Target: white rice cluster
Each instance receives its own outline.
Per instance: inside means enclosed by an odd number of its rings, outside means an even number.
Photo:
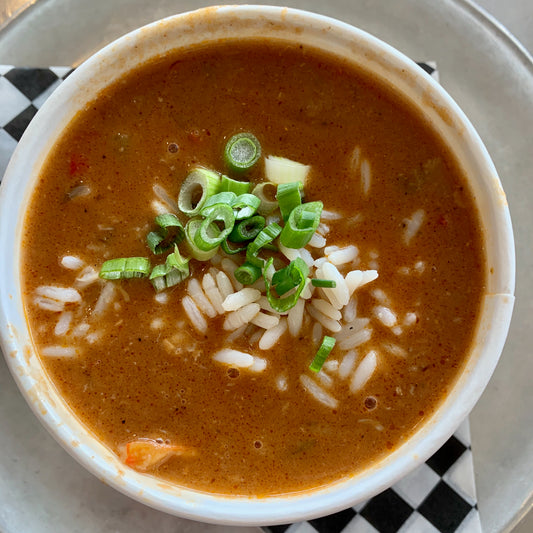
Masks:
[[[65,255],[58,261],[61,266],[75,275],[72,286],[66,287],[51,285],[41,285],[35,291],[33,303],[42,310],[57,314],[58,318],[52,333],[56,338],[61,339],[61,344],[51,344],[42,348],[40,352],[43,356],[54,357],[76,357],[82,352],[78,347],[80,338],[84,340],[91,345],[100,340],[101,334],[97,331],[93,331],[90,322],[91,318],[100,316],[112,308],[121,307],[116,297],[121,295],[124,300],[129,300],[129,296],[124,289],[111,282],[105,282],[99,278],[98,272],[91,265],[87,265],[80,257],[72,255]],[[101,288],[100,293],[94,306],[90,307],[83,298],[82,292],[88,287],[98,282]]]

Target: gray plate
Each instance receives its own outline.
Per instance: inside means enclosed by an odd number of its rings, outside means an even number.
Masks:
[[[508,341],[500,363],[483,397],[471,415],[475,469],[481,519],[485,533],[508,531],[531,505],[533,490],[533,416],[532,391],[533,359],[529,356],[533,343],[533,329],[529,323],[533,313],[533,254],[528,233],[533,224],[533,189],[530,182],[533,166],[533,63],[530,56],[500,27],[464,0],[328,0],[293,0],[289,2],[266,2],[272,4],[287,3],[342,19],[370,32],[401,50],[414,59],[438,61],[441,82],[472,120],[493,158],[508,196],[515,229],[517,252],[517,301]],[[86,472],[52,440],[32,415],[0,359],[0,527],[5,533],[138,532],[152,530],[160,533],[213,531],[219,533],[236,529],[203,525],[178,519],[144,507],[102,484]],[[162,17],[209,4],[190,0],[42,0],[17,17],[0,32],[0,63],[26,66],[75,65],[108,42],[129,30]],[[530,0],[514,0],[510,3],[482,0],[483,5],[502,10],[500,14],[532,45],[533,8]],[[18,0],[0,0],[0,24],[25,2]]]

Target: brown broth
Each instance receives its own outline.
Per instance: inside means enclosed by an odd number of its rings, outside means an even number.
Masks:
[[[158,183],[176,198],[182,181],[194,164],[225,171],[221,155],[226,139],[238,131],[252,131],[260,140],[264,154],[280,155],[313,166],[304,199],[324,201],[325,209],[342,214],[339,221],[329,221],[328,245],[353,243],[359,247],[362,269],[369,268],[377,251],[379,279],[357,291],[359,317],[370,317],[376,301],[371,291],[377,287],[387,294],[398,317],[415,311],[419,320],[398,336],[376,323],[372,339],[359,349],[361,358],[370,348],[379,351],[379,368],[361,392],[350,395],[345,381],[333,388],[340,401],[338,409],[327,408],[305,392],[299,381],[315,354],[309,319],[299,338],[285,334],[275,348],[263,354],[243,336],[232,347],[265,356],[269,367],[258,375],[241,370],[237,378],[229,376],[227,367],[212,362],[212,355],[223,343],[222,317],[209,321],[208,333],[201,337],[185,318],[180,302],[187,285],[170,290],[168,304],[157,304],[150,283],[133,279],[120,283],[130,299],[118,296],[117,303],[98,320],[90,316],[102,286],[97,283],[83,289],[85,320],[100,337],[92,342],[81,336],[82,354],[76,358],[41,357],[51,379],[78,417],[107,445],[118,453],[121,445],[137,437],[162,438],[198,449],[195,458],[173,457],[153,471],[155,475],[198,490],[230,494],[268,495],[310,489],[357,473],[402,444],[438,407],[462,368],[475,330],[485,279],[482,236],[474,200],[452,155],[416,111],[371,77],[340,60],[308,48],[257,41],[227,43],[162,58],[132,72],[104,92],[73,120],[47,161],[31,201],[24,229],[24,286],[28,318],[36,347],[65,342],[53,335],[58,316],[33,304],[34,291],[41,285],[72,286],[75,274],[59,265],[62,257],[71,253],[98,269],[106,258],[149,255],[144,239],[153,219],[153,184]],[[356,144],[371,163],[373,176],[369,196],[363,197],[349,162]],[[424,225],[408,247],[401,239],[406,219],[420,208],[425,211]],[[407,352],[407,357],[393,356],[381,348],[384,342],[395,342]],[[80,184],[90,185],[90,195],[70,200],[67,193]],[[178,353],[170,353],[162,341],[179,333]],[[258,164],[248,175],[254,182],[263,180],[263,166]],[[274,384],[278,375],[287,375],[288,391],[280,391]],[[149,326],[157,316],[166,324],[156,331]],[[192,260],[190,269],[196,275],[206,267]],[[426,269],[418,274],[412,266],[423,261]],[[410,275],[399,273],[401,267],[410,267]]]

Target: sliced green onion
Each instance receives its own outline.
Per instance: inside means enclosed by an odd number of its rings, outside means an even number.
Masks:
[[[235,279],[244,285],[250,285],[254,283],[259,279],[262,273],[261,268],[247,262],[244,263],[244,264],[235,269],[234,274]]]
[[[247,246],[244,246],[236,248],[231,248],[229,244],[228,239],[221,241],[221,247],[225,253],[229,255],[233,255],[247,250]]]
[[[231,205],[237,199],[237,195],[233,192],[226,191],[224,192],[220,192],[209,197],[204,204],[200,212],[201,216],[205,216],[210,212],[206,209],[213,206],[217,204],[224,204]]]
[[[155,217],[155,223],[160,226],[160,230],[148,233],[147,238],[147,245],[154,254],[160,254],[172,248],[173,245],[178,244],[184,239],[185,235],[183,226],[178,218],[173,213],[165,213]],[[169,230],[175,230],[172,232]],[[169,238],[169,232],[171,233]]]
[[[283,229],[280,236],[280,242],[285,246],[289,248],[299,249],[305,247],[318,227],[323,206],[321,201],[304,203],[293,209],[286,224]]]
[[[189,216],[193,216],[199,213],[208,198],[218,192],[220,187],[220,175],[213,171],[200,167],[195,167],[188,175],[181,187],[178,199],[178,206],[181,211]]]
[[[311,281],[312,285],[316,287],[329,288],[336,288],[336,282],[333,280],[314,278]]]
[[[327,336],[324,336],[321,345],[309,367],[312,372],[318,373],[321,369],[326,359],[332,350],[336,342],[335,338]]]
[[[301,281],[301,276],[306,278],[309,274],[309,269],[306,263],[301,258],[297,258],[291,262],[288,266],[279,270],[272,275],[271,285],[276,291],[279,296],[282,296],[299,285]]]
[[[261,155],[261,147],[259,142],[255,136],[249,133],[242,133],[234,135],[227,143],[224,152],[224,158],[227,165],[233,172],[243,172],[249,169],[257,163]]]
[[[285,222],[287,221],[293,209],[301,205],[301,195],[302,183],[298,181],[285,183],[278,184],[276,197],[278,202],[282,217]]]
[[[232,242],[242,242],[251,240],[256,238],[259,233],[265,226],[265,218],[261,216],[257,215],[236,223],[228,236],[228,240]]]
[[[181,282],[189,276],[189,259],[182,258],[180,254],[177,246],[174,247],[174,252],[168,255],[164,264],[158,265],[154,267],[150,275],[150,280],[157,292],[173,286]]]
[[[226,191],[233,192],[238,196],[244,194],[249,193],[251,187],[251,183],[246,181],[240,181],[234,180],[224,175],[222,175],[220,187],[220,192]]]
[[[151,267],[150,262],[147,258],[141,257],[131,257],[127,258],[118,258],[105,261],[101,267],[99,275],[102,279],[111,280],[137,278],[145,277],[149,275]]]
[[[267,180],[276,184],[299,181],[304,185],[311,167],[295,161],[286,158],[274,156],[269,156],[265,158],[265,175]]]
[[[222,241],[229,235],[233,228],[235,220],[233,209],[229,205],[219,203],[202,209],[201,215],[205,217],[194,237],[194,242],[199,249],[203,251],[208,251],[219,246]],[[222,230],[214,223],[222,222],[224,226]],[[214,230],[213,228],[217,228],[218,232]]]
[[[294,275],[298,282],[293,293],[288,296],[280,298],[273,296],[271,288],[271,280],[269,280],[267,274],[268,270],[273,263],[273,259],[271,256],[266,263],[263,269],[263,275],[265,280],[266,292],[268,300],[272,308],[277,312],[282,313],[287,311],[296,305],[301,293],[305,287],[308,273],[308,267],[300,257],[291,262],[293,271],[291,275]]]
[[[282,231],[281,227],[276,223],[272,223],[260,231],[254,240],[248,245],[246,254],[247,262],[248,262],[260,268],[262,268],[264,264],[264,260],[258,257],[259,251],[266,245],[271,243]]]
[[[235,211],[235,220],[241,220],[253,216],[256,212],[260,205],[261,201],[258,197],[252,194],[246,193],[237,197],[232,203],[232,207]]]
[[[259,184],[253,189],[252,194],[256,196],[260,199],[260,205],[257,210],[258,214],[265,216],[270,214],[278,207],[278,203],[276,199],[277,186],[275,184],[268,182],[264,182]]]
[[[199,218],[194,218],[189,220],[185,227],[185,242],[187,246],[189,254],[195,259],[199,261],[207,261],[213,257],[217,252],[217,247],[207,251],[202,250],[195,244],[194,237],[198,233],[203,220]],[[212,237],[214,237],[220,234],[220,229],[215,224],[211,224],[208,229]]]

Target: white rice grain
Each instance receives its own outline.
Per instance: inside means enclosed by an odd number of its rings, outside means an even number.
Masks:
[[[323,386],[327,388],[331,388],[333,385],[333,380],[324,370],[320,370],[316,375],[317,378]]]
[[[375,270],[368,270],[364,271],[358,270],[353,270],[348,272],[345,278],[345,281],[349,291],[350,296],[357,290],[361,287],[370,282],[378,278],[378,272]]]
[[[338,400],[328,393],[321,387],[310,377],[304,374],[300,375],[300,381],[305,390],[311,394],[314,398],[323,404],[333,409],[336,409],[338,405]]]
[[[75,280],[75,287],[81,289],[86,287],[100,279],[97,271],[93,267],[89,265],[83,269]]]
[[[368,195],[370,188],[372,175],[371,173],[371,169],[369,161],[366,158],[361,161],[360,169],[361,183],[361,190],[364,196]]]
[[[67,269],[72,270],[78,270],[82,268],[84,264],[84,261],[79,258],[75,256],[67,255],[62,258],[60,262],[61,266],[62,266]]]
[[[371,319],[364,317],[366,318],[356,318],[350,322],[344,324],[341,331],[335,335],[336,339],[340,341],[349,337],[366,327],[369,323]]]
[[[377,366],[377,354],[374,350],[370,350],[357,367],[350,383],[350,391],[352,394],[361,390],[371,378]]]
[[[390,342],[384,342],[381,346],[388,352],[397,357],[400,357],[405,358],[407,355],[407,351],[398,345]]]
[[[324,362],[323,369],[328,372],[334,373],[338,371],[339,367],[339,361],[337,360],[329,360],[329,359]]]
[[[156,199],[152,200],[150,205],[151,205],[152,210],[156,213],[156,216],[164,214],[168,212],[168,207],[162,202]]]
[[[355,245],[350,245],[331,252],[333,253],[328,254],[328,261],[334,265],[337,266],[352,262],[357,258],[358,254],[358,249]]]
[[[308,244],[311,247],[319,249],[323,248],[326,244],[326,239],[319,233],[315,232],[311,238]]]
[[[52,312],[59,312],[63,311],[65,305],[64,302],[60,302],[52,299],[41,296],[36,296],[33,301],[35,305],[44,310]]]
[[[61,336],[66,334],[69,330],[71,326],[73,315],[71,311],[65,311],[60,315],[55,327],[54,332],[55,336]]]
[[[276,344],[287,329],[287,318],[282,318],[278,324],[278,325],[265,331],[261,337],[258,345],[261,350],[267,350],[271,348]]]
[[[300,297],[294,307],[289,310],[287,317],[288,328],[291,336],[296,337],[300,332],[303,322],[304,313],[305,305],[305,300]]]
[[[234,367],[243,368],[247,368],[251,367],[254,363],[254,357],[247,353],[233,349],[226,348],[219,351],[214,354],[213,359],[218,362]]]
[[[306,284],[301,294],[300,295],[300,299],[307,300],[308,300],[313,296],[315,288],[312,284],[310,279],[309,278],[306,280]]]
[[[182,304],[185,311],[191,323],[196,330],[203,334],[207,331],[207,323],[204,317],[198,308],[195,302],[191,296],[187,295],[182,298]]]
[[[349,323],[355,320],[357,315],[357,299],[354,297],[352,297],[346,306],[342,309],[342,317],[345,322]]]
[[[114,282],[108,282],[104,284],[104,285],[97,300],[92,312],[92,316],[98,316],[102,314],[110,305],[113,301],[116,292]]]
[[[172,212],[176,213],[180,212],[179,211],[177,203],[171,196],[163,187],[158,184],[153,184],[153,190],[158,199],[164,203],[170,208]]]
[[[320,311],[315,307],[311,305],[306,308],[309,315],[322,325],[325,328],[334,333],[341,331],[341,326],[339,322],[327,316]]]
[[[224,301],[230,294],[234,293],[234,289],[230,279],[225,272],[219,271],[216,276],[216,282],[221,295]]]
[[[358,331],[352,335],[343,339],[338,342],[338,347],[343,350],[350,350],[359,346],[369,341],[372,335],[372,329],[368,328],[363,329]]]
[[[277,389],[283,392],[287,390],[288,388],[288,383],[287,378],[285,374],[281,374],[276,377],[275,381]]]
[[[343,217],[338,213],[330,211],[322,210],[321,215],[321,220],[337,220]]]
[[[255,317],[260,310],[260,307],[258,303],[251,303],[227,314],[224,322],[223,327],[226,330],[234,330],[241,327],[242,325],[247,324]]]
[[[243,285],[235,279],[234,273],[238,266],[234,261],[226,257],[222,259],[220,266],[225,271],[233,286],[235,290],[239,290],[243,288]]]
[[[223,311],[229,312],[230,311],[234,311],[242,307],[251,303],[256,302],[260,299],[261,293],[259,290],[247,287],[237,292],[233,293],[226,297],[222,303]]]
[[[40,354],[47,357],[57,357],[68,358],[77,357],[78,353],[77,349],[73,347],[56,345],[50,345],[44,347],[40,350]]]
[[[156,293],[154,296],[154,300],[158,303],[163,305],[164,304],[168,303],[169,295],[168,297],[168,292],[159,292],[161,293]]]
[[[305,262],[308,267],[312,267],[314,263],[314,259],[310,252],[310,251],[305,248],[303,248],[299,250],[300,256],[304,262]]]
[[[416,314],[417,313],[409,312],[404,316],[403,323],[403,325],[407,327],[414,325],[417,322],[418,318]]]
[[[85,322],[83,322],[75,326],[75,327],[72,332],[72,335],[76,337],[80,337],[86,335],[90,328],[89,324]]]
[[[218,314],[224,314],[225,310],[223,306],[223,299],[217,286],[214,278],[210,273],[206,273],[203,277],[202,282],[202,287],[207,297],[211,303]]]
[[[320,235],[325,236],[329,233],[330,229],[329,226],[322,222],[320,222],[316,230]]]
[[[272,328],[278,325],[280,320],[279,316],[271,315],[262,312],[258,312],[255,316],[251,321],[251,323],[263,329],[267,330]]]
[[[189,294],[195,303],[199,310],[210,318],[214,318],[217,314],[216,311],[208,299],[203,291],[199,281],[195,278],[191,278],[188,283],[187,290]]]
[[[247,325],[245,324],[230,333],[226,338],[226,342],[227,344],[231,343],[238,338],[244,335],[245,335],[245,331],[247,327]]]
[[[261,372],[265,370],[267,366],[267,361],[263,358],[259,358],[261,357],[254,356],[254,360],[252,365],[249,368],[250,371],[255,372]]]
[[[405,227],[403,238],[405,244],[409,245],[420,229],[424,220],[425,216],[425,212],[422,208],[413,213],[410,217],[403,220]]]
[[[301,257],[298,249],[292,248],[287,247],[280,243],[279,246],[279,251],[290,261],[292,261],[296,259]]]
[[[310,304],[323,314],[328,317],[332,319],[337,321],[341,320],[342,316],[341,312],[333,307],[330,302],[319,298],[313,298],[310,302]]]
[[[312,333],[312,338],[313,342],[315,345],[319,345],[322,341],[323,337],[323,331],[322,326],[320,323],[316,322],[313,326]]]
[[[336,288],[323,288],[324,293],[336,309],[340,309],[348,303],[350,295],[348,287],[343,277],[335,266],[329,262],[325,262],[317,271],[316,276],[328,280],[333,280],[336,284]]]
[[[349,350],[344,356],[339,366],[338,374],[341,379],[346,379],[352,372],[355,366],[357,356],[357,352],[353,350]]]
[[[37,295],[53,300],[60,302],[67,303],[77,303],[81,302],[81,296],[77,290],[73,288],[66,287],[52,286],[41,286],[36,289]]]
[[[374,307],[372,311],[374,316],[385,326],[390,328],[394,327],[397,323],[397,316],[390,308],[380,305]]]

